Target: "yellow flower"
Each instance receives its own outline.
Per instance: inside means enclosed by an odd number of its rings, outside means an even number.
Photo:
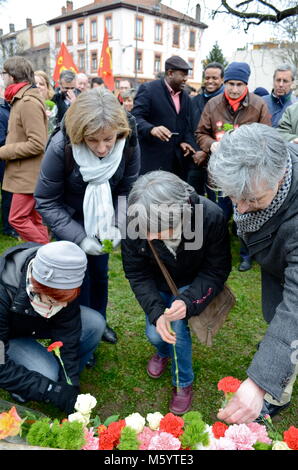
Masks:
[[[20,431],[23,420],[20,418],[17,412],[15,407],[12,407],[8,412],[4,412],[0,414],[0,439],[4,439],[9,436],[16,436]]]

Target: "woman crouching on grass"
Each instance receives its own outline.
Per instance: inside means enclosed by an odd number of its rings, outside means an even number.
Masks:
[[[103,240],[108,239],[112,241],[114,248],[121,241],[121,235],[119,228],[121,224],[121,216],[126,215],[126,198],[133,182],[137,179],[140,165],[135,129],[131,131],[125,112],[113,94],[106,89],[96,88],[80,94],[66,113],[65,122],[61,129],[51,140],[45,155],[35,193],[38,210],[56,238],[74,242],[82,248],[87,255],[88,263],[80,300],[82,304],[99,311],[105,318],[108,296],[108,254],[103,254]],[[107,326],[102,339],[115,344],[117,340],[115,332]]]
[[[99,344],[105,327],[105,319],[97,312],[79,304],[80,287],[84,278],[87,262],[86,256],[82,249],[67,240],[41,245],[34,243],[25,243],[9,249],[0,257],[0,342],[4,347],[4,360],[0,362],[0,388],[12,394],[13,399],[21,403],[28,401],[39,401],[50,402],[68,414],[72,413],[79,391],[79,375]],[[52,353],[36,340],[45,339],[62,342],[61,357],[64,364],[65,372]]]

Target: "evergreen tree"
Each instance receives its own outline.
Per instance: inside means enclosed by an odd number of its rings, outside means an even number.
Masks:
[[[216,41],[208,56],[207,56],[205,60],[203,60],[203,67],[205,68],[209,63],[214,62],[218,62],[222,64],[225,68],[228,64],[228,63],[224,56],[222,51],[218,44],[218,42]]]

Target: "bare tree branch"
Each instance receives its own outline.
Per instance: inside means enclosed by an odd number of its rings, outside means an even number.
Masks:
[[[285,9],[279,10],[274,4],[267,1],[259,0],[246,0],[238,4],[233,8],[227,0],[221,0],[221,5],[213,12],[213,16],[219,13],[227,13],[232,15],[243,20],[246,24],[245,30],[247,30],[251,24],[258,25],[264,22],[279,23],[287,18],[293,17],[298,14],[298,3],[295,5]],[[263,6],[267,8],[269,12],[262,12],[258,10],[258,4]],[[248,8],[252,6],[252,4],[256,4],[255,5],[254,11],[248,11]],[[222,6],[225,10],[220,9]],[[241,8],[246,7],[244,10]],[[272,10],[275,14],[271,13]],[[258,20],[256,21],[250,21],[252,20]]]

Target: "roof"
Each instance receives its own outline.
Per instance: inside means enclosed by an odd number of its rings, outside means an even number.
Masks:
[[[130,0],[126,1],[112,0],[103,0],[96,3],[92,3],[71,11],[67,11],[63,14],[48,21],[47,23],[51,25],[63,22],[67,20],[78,18],[83,16],[87,16],[104,11],[109,11],[120,8],[126,8],[134,11],[138,8],[139,13],[148,13],[156,16],[170,19],[204,29],[208,27],[205,23],[199,22],[194,18],[184,14],[160,3],[158,7],[156,5],[156,0]]]

